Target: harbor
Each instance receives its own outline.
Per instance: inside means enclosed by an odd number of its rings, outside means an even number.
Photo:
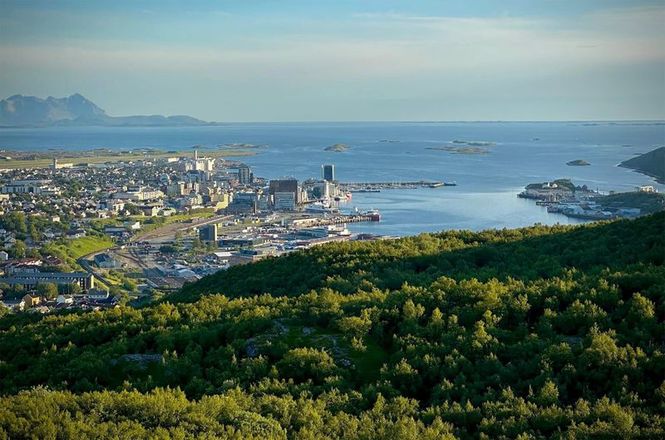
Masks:
[[[619,193],[613,192],[604,194],[597,190],[592,190],[585,186],[576,186],[568,179],[559,179],[551,182],[533,183],[526,186],[524,191],[517,195],[521,198],[535,200],[536,205],[545,207],[548,213],[555,213],[562,214],[568,217],[584,220],[609,220],[619,218],[633,218],[662,210],[665,205],[665,200],[652,185],[643,185],[635,188],[635,191]]]

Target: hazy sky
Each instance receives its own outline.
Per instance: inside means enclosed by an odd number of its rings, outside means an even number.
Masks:
[[[288,0],[180,1],[0,1],[0,97],[17,94],[65,96],[79,91],[113,115],[144,114],[186,114],[214,121],[405,120],[561,120],[584,119],[665,119],[665,2],[628,0],[431,0],[292,1]]]

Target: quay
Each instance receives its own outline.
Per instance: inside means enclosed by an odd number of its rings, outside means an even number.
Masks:
[[[370,222],[380,222],[380,213],[376,211],[364,213],[345,215],[336,215],[328,217],[312,217],[296,219],[291,220],[291,224],[296,228],[303,227],[312,227],[334,225],[349,223]]]
[[[339,182],[338,185],[341,190],[349,192],[378,192],[383,189],[405,189],[428,188],[436,188],[446,186],[456,186],[456,182],[431,181],[421,180],[419,181],[389,182]]]
[[[324,218],[320,220],[322,221],[321,225],[350,223],[367,222],[376,222],[380,221],[380,214],[378,213],[358,214],[336,216],[329,218]]]

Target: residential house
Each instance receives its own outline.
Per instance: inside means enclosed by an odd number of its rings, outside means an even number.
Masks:
[[[29,308],[37,306],[41,302],[41,298],[39,296],[28,294],[27,294],[22,297],[22,299],[25,308]]]

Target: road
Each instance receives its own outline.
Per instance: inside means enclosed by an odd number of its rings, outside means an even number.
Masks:
[[[87,260],[87,259],[95,256],[96,255],[105,252],[109,249],[105,249],[100,251],[94,252],[90,254],[85,255],[77,259],[77,263],[87,272],[91,274],[98,280],[108,286],[112,285],[107,278],[98,271],[93,268]]]
[[[91,265],[88,260],[101,253],[107,252],[115,254],[120,258],[124,259],[133,264],[145,274],[147,278],[157,285],[168,285],[169,283],[162,277],[157,274],[144,260],[137,248],[131,248],[123,250],[112,247],[93,252],[80,257],[76,260],[82,269],[91,274],[98,280],[110,287],[112,284],[104,274]],[[197,219],[190,223],[180,222],[168,224],[142,234],[135,235],[130,241],[134,242],[143,241],[158,241],[166,237],[175,237],[176,233],[182,231],[211,224],[222,222],[234,217],[231,215],[219,215],[208,218]]]

